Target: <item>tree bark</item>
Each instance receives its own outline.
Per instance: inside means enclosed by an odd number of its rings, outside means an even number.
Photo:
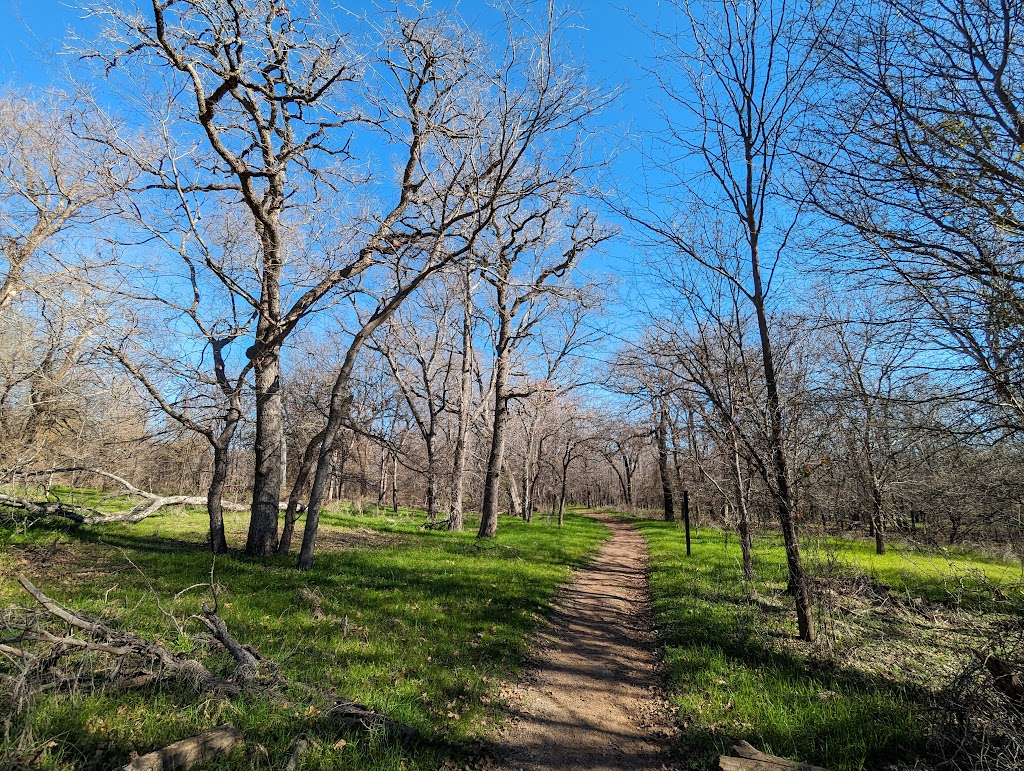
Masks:
[[[121,771],[184,771],[199,763],[230,752],[244,744],[244,736],[232,726],[224,724],[179,741],[150,753],[137,757],[121,769]]]
[[[669,473],[669,456],[667,436],[668,430],[668,417],[666,408],[662,405],[659,414],[659,422],[656,434],[658,457],[658,465],[662,491],[664,517],[665,521],[674,521],[675,519],[672,483]]]
[[[744,577],[748,580],[754,579],[754,570],[752,554],[752,539],[746,495],[743,488],[743,480],[742,467],[739,449],[739,442],[735,432],[731,430],[732,440],[732,450],[731,454],[733,477],[733,493],[737,514],[743,564]]]
[[[872,524],[874,532],[876,551],[876,555],[884,555],[886,551],[886,545],[884,524],[884,508],[882,492],[875,478],[872,476],[872,504],[873,508],[872,517]]]
[[[280,386],[280,370],[279,349],[261,352],[254,363],[256,398],[255,471],[253,486],[252,510],[245,551],[249,556],[268,557],[276,553],[278,545],[278,526],[281,490],[283,481],[284,443],[284,427]]]
[[[207,507],[210,524],[209,540],[211,549],[214,554],[224,554],[228,552],[223,516],[223,492],[228,475],[229,467],[229,455],[228,448],[230,441],[230,434],[225,441],[219,441],[213,445],[214,454],[212,475],[207,500]]]
[[[498,525],[498,488],[504,460],[508,411],[508,398],[507,394],[509,377],[508,346],[509,340],[510,320],[504,309],[505,297],[504,284],[499,283],[496,287],[499,311],[499,325],[494,377],[494,409],[491,440],[485,475],[481,522],[478,532],[478,538],[491,538],[496,534]]]
[[[691,530],[689,500],[689,491],[685,488],[682,492],[682,515],[684,524],[685,534],[686,555],[691,557]]]
[[[794,598],[800,638],[808,643],[816,639],[809,585],[802,561],[793,509],[793,498],[789,478],[788,462],[785,455],[783,410],[780,397],[766,309],[764,290],[760,269],[758,245],[759,226],[756,222],[755,207],[751,205],[748,209],[747,233],[750,240],[750,256],[754,290],[751,300],[755,310],[760,341],[768,410],[770,448],[774,475],[776,507],[785,546],[790,585]]]
[[[324,437],[324,429],[312,437],[303,452],[296,478],[289,496],[287,503],[281,537],[277,549],[277,554],[282,555],[288,554],[294,534],[295,524],[300,510],[302,493],[308,481],[315,460]]]

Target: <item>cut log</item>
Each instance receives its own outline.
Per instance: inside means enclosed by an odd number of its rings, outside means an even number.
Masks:
[[[717,767],[721,771],[829,771],[824,768],[782,758],[762,752],[744,741],[732,747],[733,756],[720,756]]]
[[[225,724],[179,741],[150,753],[137,757],[129,763],[122,767],[121,771],[179,771],[190,768],[196,764],[219,755],[227,754],[244,743],[244,736],[233,727]]]

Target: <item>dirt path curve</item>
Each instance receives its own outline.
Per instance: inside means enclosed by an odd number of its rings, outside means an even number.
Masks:
[[[628,523],[593,513],[614,531],[592,564],[578,572],[560,600],[552,620],[535,641],[532,669],[510,695],[514,706],[512,720],[500,733],[495,755],[498,769],[658,770],[669,768],[667,750],[671,735],[658,681],[654,634],[646,578],[647,547],[641,535]]]

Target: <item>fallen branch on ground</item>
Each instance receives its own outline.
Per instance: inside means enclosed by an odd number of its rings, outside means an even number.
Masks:
[[[972,652],[992,677],[994,687],[1009,699],[1019,705],[1024,706],[1024,681],[1019,674],[993,653],[986,654],[976,649],[972,649]]]
[[[321,620],[326,617],[323,608],[323,598],[317,591],[302,587],[297,592],[299,599],[307,603],[310,607],[313,620]]]
[[[205,731],[144,755],[135,758],[119,771],[184,771],[196,764],[220,755],[227,754],[244,744],[244,736],[232,726],[224,724]]]
[[[827,771],[827,769],[766,754],[744,741],[740,743],[732,747],[733,756],[720,756],[718,764],[719,771]]]
[[[199,690],[232,697],[241,691],[241,685],[217,678],[199,661],[171,652],[165,647],[127,631],[113,630],[98,621],[93,621],[52,600],[23,575],[19,574],[16,580],[50,616],[67,625],[56,634],[35,619],[29,618],[19,629],[7,621],[0,625],[0,631],[10,634],[23,646],[27,643],[41,643],[44,651],[23,650],[20,659],[22,667],[20,678],[26,695],[52,689],[74,689],[80,679],[88,678],[115,689],[137,688],[172,679],[191,683]],[[106,667],[85,667],[81,658],[89,654],[104,654],[113,658]],[[84,634],[76,636],[75,629]]]
[[[475,548],[484,551],[490,551],[499,549],[506,550],[513,553],[518,557],[522,557],[522,552],[514,547],[496,543],[487,539],[478,539],[470,544],[466,544],[463,548]]]
[[[0,494],[0,506],[17,509],[45,516],[59,516],[70,520],[79,526],[115,523],[137,524],[164,508],[177,505],[207,507],[208,496],[163,495],[138,488],[125,478],[101,469],[86,467],[64,467],[34,471],[6,471],[5,476],[29,478],[67,473],[81,473],[97,475],[115,482],[124,487],[128,495],[144,499],[144,502],[124,512],[114,514],[104,513],[96,509],[58,501],[39,501],[7,494]],[[227,511],[249,511],[249,505],[222,500],[221,507]],[[281,510],[287,509],[287,502],[279,502]],[[300,504],[297,511],[303,512],[306,508]]]
[[[285,771],[297,771],[302,756],[310,747],[310,742],[304,737],[300,737],[296,742],[294,746],[293,751],[285,767]]]
[[[44,610],[46,615],[22,618],[20,625],[7,618],[0,619],[0,653],[20,670],[13,701],[24,707],[31,695],[50,690],[72,690],[87,684],[91,688],[122,690],[146,687],[169,679],[185,683],[200,691],[228,699],[243,693],[265,696],[291,709],[297,707],[303,712],[322,713],[328,721],[362,726],[367,729],[384,729],[405,738],[415,738],[417,730],[348,699],[323,691],[317,686],[290,681],[232,635],[223,619],[204,603],[201,616],[195,616],[234,659],[237,667],[228,679],[217,678],[202,662],[170,651],[131,632],[112,629],[98,621],[94,621],[48,597],[22,574],[16,579]],[[295,704],[293,697],[300,693],[306,704]]]

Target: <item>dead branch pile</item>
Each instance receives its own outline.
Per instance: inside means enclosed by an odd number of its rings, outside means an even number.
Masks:
[[[164,646],[126,630],[116,629],[65,606],[47,596],[23,575],[17,577],[19,584],[37,602],[37,609],[9,608],[0,615],[0,713],[23,717],[38,695],[49,692],[65,693],[136,689],[172,682],[206,696],[227,699],[243,694],[262,695],[285,707],[321,716],[327,724],[354,724],[369,729],[383,729],[407,738],[415,737],[416,730],[342,697],[323,691],[315,686],[288,680],[272,662],[265,661],[250,647],[237,641],[215,609],[203,602],[201,615],[192,616],[209,634],[205,641],[228,652],[236,663],[231,674],[217,675],[199,659],[170,651]]]
[[[933,754],[942,760],[935,766],[942,771],[1009,771],[1024,768],[1024,661],[1024,617],[1016,613],[995,627],[985,648],[972,650],[973,657],[960,673],[936,696],[935,713],[937,717],[930,738]]]
[[[16,673],[8,691],[16,708],[25,704],[35,695],[47,691],[74,691],[86,683],[89,687],[118,690],[139,688],[170,680],[186,683],[201,692],[227,696],[238,695],[243,683],[216,677],[199,661],[170,651],[162,645],[147,640],[129,631],[114,629],[61,605],[48,597],[22,574],[16,579],[41,608],[37,610],[10,609],[0,621],[0,655],[5,656]]]

